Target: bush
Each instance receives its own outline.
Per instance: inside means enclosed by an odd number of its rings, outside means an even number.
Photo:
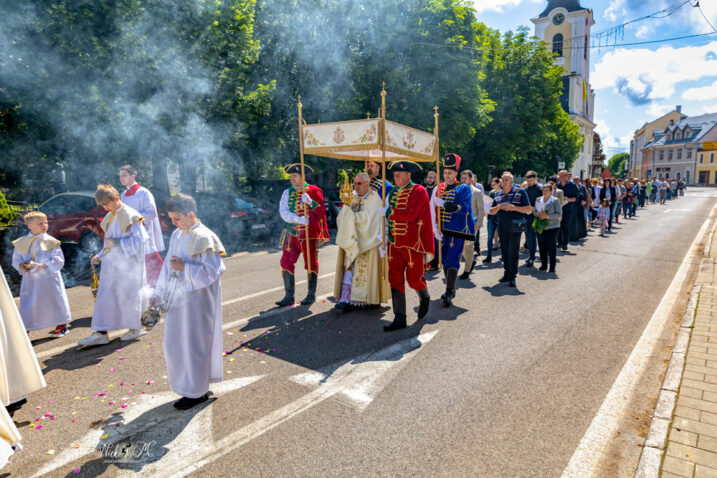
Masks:
[[[8,204],[6,200],[5,196],[0,190],[0,226],[6,226],[14,224],[16,214]]]

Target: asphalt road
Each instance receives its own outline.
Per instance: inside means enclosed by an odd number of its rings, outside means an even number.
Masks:
[[[444,288],[441,274],[432,276],[428,286],[433,300],[428,318],[418,323],[410,312],[408,329],[386,335],[381,328],[393,318],[389,308],[336,315],[331,300],[336,246],[322,247],[320,254],[319,300],[310,308],[273,309],[273,302],[283,297],[277,251],[234,256],[226,260],[227,271],[222,279],[224,311],[225,382],[211,386],[216,399],[189,412],[176,412],[170,405],[177,397],[168,389],[162,346],[162,323],[138,341],[123,345],[116,338],[110,345],[79,351],[75,342],[88,334],[93,304],[88,287],[68,290],[74,321],[69,336],[51,341],[41,332],[30,333],[49,387],[32,395],[13,417],[22,432],[24,449],[14,455],[0,476],[240,476],[560,476],[659,302],[717,198],[713,189],[691,189],[686,196],[665,206],[652,206],[616,227],[616,232],[603,239],[594,233],[559,256],[557,278],[521,266],[517,290],[496,283],[502,272],[501,261],[476,269],[469,281],[461,281],[453,308],[441,308],[439,298]],[[656,356],[652,379],[645,381],[634,422],[620,428],[626,437],[635,436],[603,469],[624,472],[637,464],[639,435],[646,431],[644,415],[657,396],[663,356]],[[297,300],[306,292],[304,272],[297,272]],[[419,303],[413,292],[408,295],[409,310]]]

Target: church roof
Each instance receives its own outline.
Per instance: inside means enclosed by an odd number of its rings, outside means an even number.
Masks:
[[[547,17],[552,10],[560,7],[564,8],[569,12],[581,10],[584,10],[585,8],[581,6],[579,0],[549,0],[547,6],[543,12],[537,18],[542,18]]]

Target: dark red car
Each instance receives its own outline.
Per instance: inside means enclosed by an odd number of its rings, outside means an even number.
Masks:
[[[48,234],[60,240],[65,244],[77,244],[86,253],[95,254],[102,248],[104,235],[100,223],[106,212],[102,207],[96,204],[94,197],[94,192],[86,191],[62,193],[54,196],[40,205],[38,209],[48,216],[49,229]],[[165,214],[160,212],[160,223],[163,234],[169,234],[170,228]]]

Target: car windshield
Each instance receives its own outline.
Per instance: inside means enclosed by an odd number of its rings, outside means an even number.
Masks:
[[[252,203],[244,200],[238,197],[234,197],[234,203],[237,209],[240,210],[251,210],[257,207]]]

